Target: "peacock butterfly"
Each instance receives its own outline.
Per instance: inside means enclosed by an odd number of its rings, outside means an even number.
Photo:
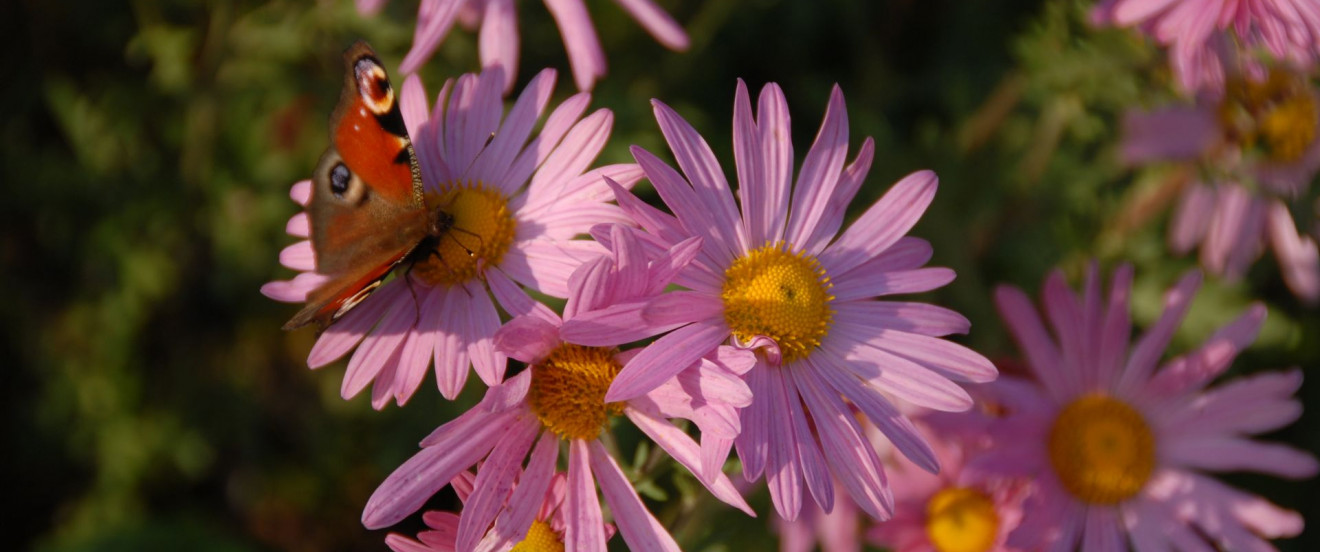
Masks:
[[[313,186],[307,208],[316,271],[329,279],[307,295],[306,305],[282,327],[289,331],[315,322],[322,331],[378,288],[393,269],[413,256],[434,250],[428,245],[451,229],[454,220],[448,212],[427,205],[418,161],[406,129],[396,94],[381,63],[369,45],[360,40],[344,53],[345,78],[339,101],[330,119],[331,145],[322,156],[312,177]]]

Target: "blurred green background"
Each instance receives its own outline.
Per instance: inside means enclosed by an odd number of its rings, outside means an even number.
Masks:
[[[0,375],[6,550],[383,550],[383,532],[363,529],[358,519],[369,494],[430,430],[473,401],[475,384],[455,405],[443,402],[427,383],[407,407],[373,411],[365,398],[339,399],[343,362],[312,373],[304,364],[314,332],[278,329],[296,308],[260,296],[262,282],[292,275],[276,263],[286,220],[298,209],[286,196],[291,182],[307,177],[327,142],[326,122],[342,83],[340,52],[356,38],[367,38],[393,70],[411,43],[416,3],[396,0],[375,18],[358,17],[350,0],[252,2],[160,0],[16,1],[0,4],[8,76],[0,90],[0,164],[7,201],[0,202],[0,287],[8,291],[1,318]],[[611,1],[588,0],[610,64],[592,103],[616,112],[615,132],[601,162],[626,162],[631,143],[667,156],[647,100],[662,98],[701,130],[721,159],[729,159],[734,80],[781,83],[789,99],[799,160],[816,132],[832,83],[840,83],[848,101],[853,148],[867,135],[877,140],[877,161],[854,209],[860,210],[908,171],[931,167],[942,176],[939,196],[914,233],[935,242],[935,263],[958,270],[954,284],[922,298],[956,308],[973,320],[973,333],[962,340],[995,359],[1014,354],[989,301],[991,287],[1005,281],[1034,291],[1049,268],[1062,265],[1075,278],[1091,256],[1109,268],[1124,258],[1137,265],[1136,320],[1147,323],[1157,314],[1160,295],[1194,260],[1169,256],[1162,242],[1176,169],[1131,170],[1116,163],[1117,118],[1127,106],[1157,104],[1170,98],[1168,71],[1157,50],[1127,32],[1094,30],[1084,24],[1084,3],[1071,1],[855,0],[662,0],[692,36],[692,50],[682,54],[662,49]],[[1268,302],[1270,317],[1259,341],[1234,364],[1234,374],[1298,364],[1312,374],[1320,360],[1320,315],[1295,303],[1268,256],[1240,283],[1207,282],[1173,349],[1186,350],[1257,298]],[[689,550],[766,550],[774,547],[765,496],[755,496],[762,520],[689,500],[692,481],[666,471],[645,485],[651,507]],[[523,41],[519,86],[543,66],[560,69],[559,99],[573,92],[560,36],[540,2],[519,3]],[[1314,519],[1320,484],[1231,475],[1231,480]],[[474,35],[456,31],[422,72],[431,93],[448,77],[477,68]],[[1301,391],[1308,408],[1302,420],[1271,438],[1320,451],[1320,386],[1311,381]],[[1285,550],[1320,550],[1313,532],[1278,545]],[[415,533],[416,518],[398,529]]]

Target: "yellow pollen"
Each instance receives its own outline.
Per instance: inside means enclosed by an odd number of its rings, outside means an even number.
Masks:
[[[441,193],[428,196],[427,203],[434,208],[442,209],[453,217],[452,226],[442,235],[434,240],[434,254],[429,254],[414,265],[412,274],[432,285],[458,285],[478,276],[485,266],[498,265],[513,241],[516,223],[508,206],[508,201],[499,191],[486,187],[480,182],[468,183],[449,183],[443,186]]]
[[[829,305],[833,298],[828,292],[832,285],[827,274],[814,257],[804,253],[792,253],[786,243],[776,243],[759,248],[734,261],[726,271],[721,297],[723,302],[725,321],[739,340],[747,341],[759,335],[773,339],[780,349],[785,364],[806,356],[819,345],[829,330],[833,312]]]
[[[1153,435],[1143,416],[1127,403],[1103,394],[1083,395],[1066,406],[1058,415],[1050,432],[1048,444],[1051,463],[1063,486],[1080,501],[1093,504],[1113,505],[1131,498],[1143,488],[1155,466],[1155,443]]]
[[[614,358],[615,350],[567,344],[561,344],[552,351],[546,359],[532,367],[532,381],[529,398],[532,409],[545,428],[565,439],[579,439],[588,440],[597,438],[611,415],[622,414],[623,403],[604,403],[604,396],[622,367]]]
[[[979,490],[962,487],[950,487],[941,490],[929,499],[927,503],[926,532],[936,552],[987,552],[995,543],[999,528],[999,518],[991,499]]]
[[[565,548],[558,533],[553,530],[548,523],[536,519],[529,528],[525,538],[512,548],[510,552],[564,552]]]
[[[1246,149],[1260,146],[1267,157],[1278,162],[1291,162],[1299,160],[1316,140],[1316,128],[1320,121],[1320,112],[1314,95],[1305,79],[1287,72],[1274,70],[1264,82],[1237,78],[1226,84],[1227,96],[1220,110],[1220,118],[1228,137]]]

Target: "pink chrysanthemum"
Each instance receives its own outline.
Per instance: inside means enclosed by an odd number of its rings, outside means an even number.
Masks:
[[[1101,24],[1141,27],[1161,44],[1170,47],[1170,62],[1181,84],[1189,91],[1207,90],[1214,92],[1220,89],[1231,72],[1223,66],[1223,49],[1265,50],[1277,60],[1289,62],[1301,67],[1309,67],[1320,58],[1320,7],[1312,0],[1103,0],[1092,12],[1093,20]]]
[[[1197,549],[1270,550],[1268,539],[1296,535],[1303,529],[1302,516],[1219,482],[1203,472],[1253,471],[1291,478],[1312,477],[1318,469],[1313,456],[1284,445],[1254,441],[1248,437],[1285,426],[1300,416],[1301,406],[1292,396],[1303,379],[1299,370],[1262,373],[1207,389],[1208,383],[1226,370],[1237,353],[1252,342],[1267,312],[1262,304],[1253,305],[1244,315],[1216,332],[1198,350],[1159,363],[1200,282],[1199,272],[1188,273],[1165,297],[1165,307],[1155,324],[1132,345],[1128,307],[1132,277],[1131,266],[1116,270],[1105,301],[1096,267],[1091,266],[1081,298],[1069,290],[1061,272],[1053,272],[1043,284],[1044,310],[1054,335],[1048,331],[1027,295],[1007,285],[996,290],[996,304],[1038,382],[1005,377],[990,387],[1005,413],[989,427],[998,446],[978,456],[977,467],[1007,475],[1034,478],[1037,489],[1025,505],[1026,517],[1008,543],[1032,550],[1072,550],[1079,544],[1087,551],[1126,550],[1128,541],[1137,550]]]
[[[1122,154],[1131,163],[1165,160],[1196,160],[1205,165],[1210,181],[1194,181],[1184,188],[1169,229],[1170,247],[1181,255],[1199,246],[1201,263],[1210,273],[1238,279],[1261,254],[1266,243],[1273,248],[1286,283],[1298,297],[1312,304],[1320,300],[1320,257],[1314,237],[1299,232],[1288,204],[1303,195],[1320,166],[1320,95],[1301,78],[1276,70],[1263,80],[1235,79],[1222,99],[1204,101],[1193,107],[1172,107],[1146,113],[1128,114]]]
[[[610,381],[635,350],[620,353],[615,346],[584,346],[562,341],[559,334],[561,320],[544,306],[531,315],[516,318],[500,330],[497,342],[501,351],[530,365],[525,371],[490,389],[480,404],[440,428],[422,442],[423,450],[399,467],[372,495],[362,517],[367,528],[389,526],[411,513],[459,472],[485,459],[457,530],[456,550],[471,550],[492,525],[496,543],[514,543],[524,538],[537,504],[525,498],[542,496],[556,465],[561,442],[569,449],[562,538],[567,551],[603,551],[605,547],[597,483],[629,548],[640,550],[678,550],[674,540],[646,508],[599,438],[611,419],[621,413],[700,480],[718,499],[755,515],[720,469],[730,449],[725,444],[740,430],[737,409],[751,402],[751,392],[738,376],[754,364],[751,353],[729,347],[713,350],[649,393],[621,402],[603,400]],[[564,319],[659,293],[698,250],[700,240],[688,240],[656,255],[647,254],[628,229],[615,224],[609,235],[597,234],[611,243],[613,254],[590,262],[574,273]],[[668,421],[672,417],[692,420],[702,431],[701,446]]]
[[[563,505],[567,486],[567,479],[563,473],[554,473],[538,511],[523,540],[512,545],[512,549],[538,552],[563,551],[562,536],[566,527]],[[428,511],[423,516],[423,521],[430,529],[419,533],[416,541],[395,533],[388,534],[384,542],[395,552],[456,552],[456,541],[461,520],[459,515],[450,512]],[[450,483],[462,502],[466,503],[474,491],[475,477],[471,472],[464,471]],[[501,547],[493,546],[498,539],[494,533],[490,533],[478,544],[477,549],[484,552],[511,548],[507,543]],[[614,532],[613,525],[603,524],[607,542]],[[534,501],[536,497],[526,497]]]
[[[321,334],[308,357],[309,367],[320,368],[354,349],[340,392],[347,399],[375,381],[371,402],[378,410],[392,399],[403,405],[418,387],[433,361],[440,393],[451,400],[463,388],[470,364],[488,386],[501,382],[507,358],[493,347],[493,337],[501,322],[495,303],[512,315],[526,314],[534,302],[518,284],[559,298],[566,295],[569,274],[584,261],[605,252],[596,242],[572,239],[597,223],[629,220],[615,205],[607,203],[611,195],[601,177],[622,178],[627,186],[641,177],[634,165],[616,165],[585,171],[607,141],[613,115],[603,108],[581,119],[590,97],[583,92],[559,104],[534,137],[531,131],[548,104],[556,73],[546,69],[533,80],[503,118],[499,71],[447,80],[429,116],[425,91],[415,75],[405,80],[400,99],[403,116],[412,139],[428,194],[454,215],[453,229],[437,243],[434,254],[406,269]],[[318,273],[310,241],[300,241],[281,253],[281,263],[303,273],[291,280],[267,283],[261,291],[275,300],[298,302],[325,280]],[[309,219],[302,212],[289,220],[288,233],[306,239]],[[311,186],[302,181],[293,187],[293,199],[305,205]]]
[[[648,152],[634,146],[633,155],[675,215],[650,208],[619,186],[614,188],[619,202],[660,246],[699,235],[703,250],[675,281],[690,290],[665,294],[652,302],[600,317],[584,316],[565,324],[563,332],[574,342],[624,341],[676,328],[629,362],[615,379],[606,400],[626,400],[644,394],[730,339],[738,347],[758,351],[756,366],[745,376],[757,400],[742,412],[743,430],[736,442],[746,475],[751,481],[766,473],[774,505],[783,517],[794,520],[801,504],[803,479],[818,504],[829,511],[834,501],[831,473],[865,512],[880,519],[892,514],[892,501],[880,463],[844,400],[856,406],[910,457],[932,472],[938,468],[933,452],[883,393],[938,410],[963,410],[973,401],[953,380],[987,382],[997,375],[993,365],[977,353],[938,337],[969,330],[969,321],[951,310],[920,303],[875,301],[876,296],[927,291],[949,283],[955,275],[947,268],[920,268],[932,255],[928,242],[905,236],[934,196],[938,179],[928,170],[903,178],[836,240],[847,206],[863,181],[873,157],[873,141],[867,138],[852,165],[844,166],[848,140],[843,93],[835,86],[817,139],[806,157],[795,187],[792,183],[792,152],[787,106],[778,85],[766,85],[760,96],[759,120],[754,119],[746,85],[738,83],[734,108],[734,148],[742,216],[719,164],[702,137],[667,105],[653,102],[659,125],[687,178]]]
[[[1024,481],[991,477],[968,468],[968,460],[985,447],[980,431],[983,425],[976,417],[963,414],[949,414],[938,417],[943,426],[933,433],[938,437],[930,441],[942,468],[940,474],[930,474],[898,455],[889,453],[884,459],[893,476],[896,514],[891,520],[871,526],[866,539],[878,546],[897,552],[1011,552],[1017,549],[1007,546],[1007,537],[1023,521],[1022,502],[1028,496],[1029,486]],[[1001,446],[1013,447],[1015,443],[1002,443]]]
[[[457,21],[470,29],[479,27],[479,51],[483,68],[502,68],[505,76],[505,88],[511,87],[517,74],[519,43],[517,14],[514,0],[421,0],[413,47],[402,62],[400,72],[414,73],[429,59]],[[570,64],[579,90],[590,90],[596,80],[607,72],[604,53],[583,0],[543,0],[558,27],[569,55]],[[621,7],[661,44],[675,51],[686,50],[690,41],[681,26],[652,0],[615,0]],[[377,12],[385,0],[358,0],[358,11],[365,14]]]

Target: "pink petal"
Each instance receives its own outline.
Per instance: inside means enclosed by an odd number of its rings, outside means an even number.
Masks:
[[[415,73],[432,54],[448,33],[463,2],[450,0],[423,0],[419,10],[413,46],[399,67],[401,73]]]
[[[564,186],[583,173],[600,152],[609,137],[613,122],[613,114],[608,110],[600,108],[572,126],[559,144],[545,159],[533,176],[528,187],[528,204],[551,203],[568,195]]]
[[[309,218],[306,212],[301,212],[292,216],[286,224],[286,233],[299,238],[310,238],[310,229]]]
[[[683,51],[689,47],[689,39],[679,24],[661,8],[651,0],[615,0],[660,43],[672,50]]]
[[[1216,436],[1212,437],[1169,439],[1163,443],[1160,452],[1161,460],[1196,469],[1225,472],[1234,471],[1252,471],[1292,479],[1303,479],[1315,476],[1320,467],[1315,457],[1304,451],[1280,444],[1256,442],[1236,437]]]
[[[594,242],[581,240],[567,241],[533,240],[514,243],[500,267],[505,274],[534,290],[556,297],[566,297],[568,293],[567,283],[573,271],[583,263],[602,254],[602,248]]]
[[[1215,202],[1215,193],[1211,188],[1199,183],[1191,183],[1184,191],[1174,212],[1169,232],[1169,246],[1175,253],[1184,254],[1191,250],[1202,241],[1211,223]]]
[[[432,495],[447,484],[459,472],[473,465],[484,456],[506,435],[529,420],[506,416],[492,419],[490,423],[477,425],[461,439],[450,442],[443,446],[425,448],[396,469],[373,493],[364,510],[362,521],[367,528],[377,529],[393,525],[417,510]],[[534,417],[530,422],[535,423]]]
[[[528,364],[533,364],[545,358],[559,343],[558,329],[554,325],[539,318],[531,316],[520,316],[508,322],[497,331],[494,338],[496,349],[511,357]]]
[[[688,435],[665,420],[654,417],[639,409],[633,408],[625,408],[625,413],[636,426],[667,453],[696,476],[701,483],[718,499],[754,517],[755,513],[724,474],[719,472],[709,473],[703,470],[699,445],[691,439]]]
[[[805,247],[808,251],[817,252],[822,251],[834,237],[842,226],[847,209],[869,172],[874,156],[874,140],[868,136],[863,141],[860,149],[853,162],[844,168],[836,190],[829,199],[829,202],[811,238]]]
[[[1208,152],[1219,138],[1219,124],[1215,113],[1206,108],[1173,106],[1150,112],[1129,111],[1124,117],[1121,155],[1124,161],[1130,164],[1142,164],[1154,161],[1173,160],[1192,160]]]
[[[761,372],[764,378],[763,389],[769,393],[758,393],[756,402],[766,401],[769,417],[766,421],[769,445],[765,473],[772,502],[780,516],[787,521],[794,521],[799,514],[802,498],[802,463],[800,457],[805,454],[817,459],[820,454],[815,441],[809,430],[797,435],[797,428],[807,426],[797,391],[786,381],[788,377],[781,366],[773,370],[756,368],[752,372]]]
[[[555,461],[558,456],[559,440],[555,434],[547,431],[542,433],[531,453],[527,466],[509,498],[506,508],[502,510],[493,527],[479,549],[497,550],[512,546],[524,539],[528,528],[536,518],[555,472]]]
[[[855,327],[872,326],[931,336],[944,336],[952,334],[966,334],[970,329],[970,321],[955,311],[939,306],[922,303],[890,301],[854,301],[836,304],[833,321],[836,329],[850,326]]]
[[[862,437],[855,418],[838,396],[824,389],[813,374],[803,371],[804,366],[795,366],[785,368],[797,387],[812,417],[822,447],[832,453],[825,456],[836,479],[848,492],[856,504],[874,518],[883,521],[893,516],[894,502],[879,460],[869,442]],[[822,508],[829,511],[828,505],[822,504]]]
[[[507,93],[511,88],[516,78],[518,63],[518,48],[519,44],[516,11],[513,0],[486,0],[479,37],[479,50],[482,66],[502,78],[503,91]]]
[[[1133,347],[1120,379],[1119,390],[1135,390],[1145,385],[1158,360],[1162,356],[1170,341],[1174,332],[1184,317],[1201,282],[1201,272],[1192,270],[1185,274],[1164,296],[1164,308],[1156,322],[1148,328]]]
[[[1002,285],[995,288],[995,302],[1000,314],[1019,348],[1026,357],[1027,363],[1033,374],[1054,397],[1063,396],[1068,390],[1065,386],[1064,379],[1058,372],[1061,361],[1059,350],[1045,328],[1030,299],[1018,288]]]
[[[590,465],[590,444],[585,440],[573,439],[568,441],[569,447],[568,485],[565,503],[566,530],[564,536],[564,545],[567,550],[575,550],[605,552],[606,548],[604,533],[602,529],[603,520]]]
[[[604,75],[606,63],[602,49],[585,6],[581,0],[544,0],[545,5],[555,20],[565,44],[578,88],[583,91],[590,90],[598,77]]]
[[[722,169],[705,140],[690,124],[665,104],[653,99],[652,104],[658,124],[680,167],[692,186],[696,200],[701,204],[703,217],[712,223],[710,235],[735,252],[748,250],[748,238],[740,222],[740,216]],[[682,219],[684,214],[674,209]],[[689,218],[694,213],[688,211]]]
[[[497,185],[507,194],[512,195],[523,182],[508,182],[501,178],[509,166],[513,164],[521,147],[526,143],[537,120],[548,104],[556,82],[556,72],[550,68],[538,73],[524,88],[493,137],[468,172],[475,178],[485,183]],[[516,49],[512,67],[505,74],[510,83],[516,76]]]
[[[353,348],[374,327],[386,310],[398,300],[404,291],[403,286],[394,281],[384,285],[375,293],[335,322],[320,335],[309,353],[308,366],[314,370],[336,360]]]
[[[879,254],[892,245],[913,227],[933,199],[938,183],[936,175],[930,171],[919,171],[903,178],[856,220],[848,230],[818,257],[830,273],[842,274]]]
[[[782,239],[788,218],[788,202],[792,181],[793,150],[790,117],[785,97],[780,87],[774,83],[767,83],[762,89],[758,99],[757,113],[758,117],[757,125],[760,132],[760,139],[763,186],[765,193],[762,210],[766,217],[766,235],[756,237],[769,244]]]
[[[859,269],[871,263],[866,263],[834,280],[834,287],[830,290],[837,301],[850,301],[897,294],[921,293],[942,287],[953,281],[956,276],[953,270],[941,267],[918,268],[907,270],[876,272],[863,271]],[[831,272],[828,266],[826,272]]]
[[[498,269],[486,270],[486,281],[492,294],[497,300],[504,311],[513,317],[524,316],[535,316],[549,322],[556,324],[560,322],[559,316],[542,303],[534,300],[506,275]]]
[[[1280,269],[1289,288],[1301,299],[1312,306],[1320,301],[1320,253],[1315,240],[1308,236],[1299,235],[1292,217],[1286,205],[1276,200],[1270,204],[1267,219],[1267,228],[1270,241],[1279,263]]]
[[[312,186],[311,180],[303,180],[295,183],[290,189],[290,198],[297,203],[301,205],[306,206],[310,201]]]
[[[668,334],[653,343],[626,364],[614,380],[605,398],[607,402],[623,401],[645,394],[692,364],[712,350],[729,336],[729,331],[721,319],[709,319],[691,324]]]
[[[315,270],[316,264],[312,246],[310,241],[300,241],[284,248],[279,255],[279,260],[281,264],[290,269],[301,271],[311,271]]]
[[[605,500],[609,505],[625,542],[630,550],[649,552],[680,551],[678,545],[664,528],[650,513],[637,495],[628,479],[599,441],[574,441],[574,446],[582,442],[583,454],[589,456],[592,471],[596,474]],[[572,453],[579,453],[575,446]],[[575,546],[567,549],[578,550]],[[604,550],[602,541],[600,550]]]
[[[813,355],[811,363],[823,380],[858,408],[894,445],[906,457],[920,468],[933,473],[940,473],[940,463],[934,451],[913,423],[896,408],[880,393],[866,385],[840,365],[842,361],[828,354]]]
[[[800,249],[811,243],[818,223],[828,210],[846,158],[848,139],[847,111],[841,90],[837,84],[832,89],[825,115],[817,135],[803,162],[793,193],[786,240]]]
[[[524,424],[516,428],[497,443],[479,469],[473,485],[474,491],[465,502],[458,529],[456,549],[470,550],[480,541],[498,514],[504,509],[513,489],[515,479],[522,471],[522,464],[540,429],[539,424]]]

